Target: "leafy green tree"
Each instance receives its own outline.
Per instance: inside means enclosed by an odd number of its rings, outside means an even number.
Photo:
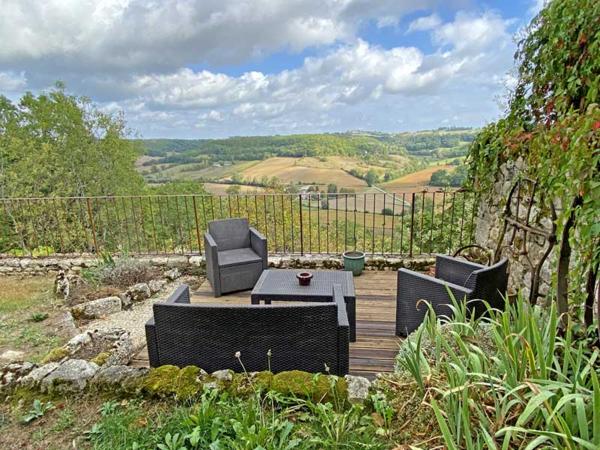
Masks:
[[[36,196],[71,196],[112,195],[141,192],[144,186],[142,178],[135,169],[134,163],[139,154],[138,144],[126,139],[128,132],[122,115],[113,115],[102,112],[86,98],[73,96],[66,93],[62,85],[58,84],[51,92],[39,94],[26,93],[17,104],[0,95],[0,195],[29,197]]]
[[[369,169],[365,175],[365,180],[369,186],[373,186],[378,180],[378,175],[376,171],[372,169]]]

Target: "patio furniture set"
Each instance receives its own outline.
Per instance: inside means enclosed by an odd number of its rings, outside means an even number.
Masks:
[[[298,270],[267,270],[267,241],[257,230],[249,226],[247,219],[228,219],[210,222],[204,237],[207,275],[216,298],[227,293],[252,289],[250,305],[217,304],[190,304],[189,286],[181,285],[166,301],[153,304],[153,315],[145,327],[150,366],[154,367],[167,364],[181,366],[196,365],[210,372],[223,369],[243,369],[236,355],[240,355],[246,371],[270,370],[275,373],[295,369],[311,372],[327,372],[343,376],[349,372],[349,343],[356,341],[356,297],[352,272],[343,271],[313,271],[309,285],[299,285]],[[438,316],[451,316],[449,291],[458,300],[465,298],[473,304],[477,315],[485,311],[484,303],[476,299],[484,299],[494,308],[503,308],[507,281],[507,259],[491,266],[485,266],[438,254],[434,277],[404,269],[398,271],[395,331],[398,336],[407,336],[423,322],[428,306],[420,300],[426,300]]]

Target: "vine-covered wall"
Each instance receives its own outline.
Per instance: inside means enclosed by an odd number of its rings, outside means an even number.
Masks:
[[[551,298],[556,301],[559,313],[584,322],[589,327],[593,321],[594,294],[596,290],[600,257],[600,87],[600,2],[596,0],[552,0],[533,20],[520,42],[516,56],[518,79],[505,117],[483,129],[472,145],[469,158],[473,186],[481,193],[483,201],[477,235],[478,241],[493,249],[492,243],[511,184],[521,176],[535,180],[542,199],[551,200],[556,207],[556,217],[552,216],[547,205],[537,203],[539,220],[550,220],[555,227],[556,245],[544,273]],[[512,258],[513,287],[528,288],[519,258]]]
[[[542,260],[549,243],[546,239],[530,234],[525,235],[522,231],[516,231],[513,239],[513,228],[509,227],[503,235],[504,213],[507,199],[516,182],[528,173],[523,158],[510,159],[501,165],[496,175],[494,184],[490,188],[490,195],[483,198],[479,205],[475,235],[476,243],[488,249],[491,253],[496,251],[499,241],[502,245],[501,257],[508,257],[510,262],[509,283],[509,294],[515,294],[519,289],[525,298],[529,297],[534,267]],[[552,268],[556,263],[557,250],[555,246],[543,263],[540,274],[539,292],[543,297],[549,294],[552,283]],[[535,205],[531,209],[531,225],[550,233],[552,229],[551,214]],[[522,202],[519,208],[519,218],[523,223],[526,219],[527,207],[526,202]],[[523,252],[524,239],[526,245],[527,253]],[[516,210],[516,200],[512,206]]]

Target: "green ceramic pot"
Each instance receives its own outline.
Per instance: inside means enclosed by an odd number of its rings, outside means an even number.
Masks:
[[[354,276],[359,276],[363,272],[365,265],[365,253],[358,251],[348,251],[343,253],[344,267],[345,271],[351,271]]]

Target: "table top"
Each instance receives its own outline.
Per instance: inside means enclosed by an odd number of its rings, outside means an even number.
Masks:
[[[346,271],[326,271],[299,269],[272,269],[263,271],[252,292],[252,295],[279,296],[299,296],[322,297],[332,297],[332,292],[333,284],[341,284],[344,297],[350,297],[355,298],[355,292],[352,272]],[[296,277],[297,273],[308,271],[314,275],[309,286],[300,286]]]

